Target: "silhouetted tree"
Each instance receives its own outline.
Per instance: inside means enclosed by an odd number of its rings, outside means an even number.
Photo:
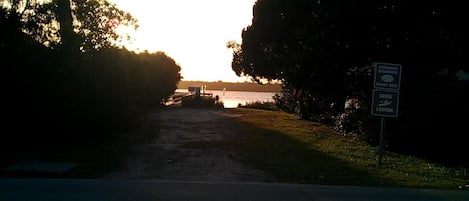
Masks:
[[[114,31],[117,25],[137,26],[135,18],[105,1],[94,0],[89,1],[81,0],[71,1],[57,0],[47,3],[38,3],[34,1],[14,1],[1,5],[0,10],[0,58],[2,62],[2,72],[1,87],[4,95],[0,102],[6,107],[4,115],[10,117],[1,124],[7,130],[13,130],[14,134],[2,133],[2,144],[9,148],[19,145],[32,148],[39,146],[46,147],[53,145],[75,143],[81,140],[90,141],[107,138],[127,129],[137,126],[147,108],[160,106],[163,99],[172,94],[180,77],[180,68],[173,59],[160,52],[138,54],[117,46],[119,41],[128,37],[119,35]]]
[[[340,115],[346,96],[358,97],[361,106],[359,122],[365,123],[363,132],[373,132],[376,126],[369,112],[373,70],[371,66],[372,62],[398,63],[403,65],[399,111],[399,118],[389,120],[390,145],[394,148],[433,157],[437,152],[441,155],[457,155],[461,153],[460,135],[456,128],[461,130],[463,123],[452,114],[457,111],[468,113],[468,106],[462,102],[469,101],[467,81],[457,79],[456,74],[469,71],[469,67],[465,56],[468,52],[468,32],[462,24],[467,14],[462,3],[451,1],[400,1],[386,0],[382,1],[364,0],[345,1],[333,0],[310,1],[304,0],[258,0],[254,6],[252,24],[243,30],[241,48],[234,49],[232,68],[238,74],[248,75],[256,78],[280,79],[284,83],[283,104],[292,110],[292,100],[296,100],[296,109],[303,118],[318,120]],[[451,130],[451,137],[444,137],[453,151],[431,151],[441,140],[441,135],[428,135],[428,132],[435,129],[446,133],[445,129]],[[425,139],[426,144],[414,147],[421,139]]]
[[[335,79],[344,74],[337,64],[333,62],[328,54],[331,48],[328,43],[330,28],[327,23],[320,3],[311,1],[262,0],[255,3],[252,24],[242,31],[243,42],[240,49],[234,52],[233,69],[238,74],[246,74],[257,79],[262,78],[281,80],[284,85],[296,101],[299,114],[304,118],[317,118],[312,115],[335,110],[338,101],[343,101],[342,79]]]

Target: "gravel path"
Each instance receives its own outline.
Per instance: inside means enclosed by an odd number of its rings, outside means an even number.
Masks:
[[[227,109],[223,110],[207,109],[179,108],[160,111],[151,115],[150,119],[159,125],[159,137],[149,144],[133,148],[133,153],[128,160],[128,171],[113,173],[105,177],[117,179],[154,179],[188,181],[247,181],[254,182],[273,181],[260,171],[248,168],[236,160],[239,157],[234,153],[227,150],[215,149],[216,148],[206,149],[187,148],[187,146],[183,146],[185,143],[219,141],[233,136],[240,135],[230,128],[231,117],[235,115]]]

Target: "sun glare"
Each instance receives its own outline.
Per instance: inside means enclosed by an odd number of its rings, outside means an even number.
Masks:
[[[231,68],[232,50],[226,48],[226,43],[231,40],[241,42],[241,30],[250,24],[252,19],[252,10],[255,0],[200,0],[196,1],[184,0],[136,0],[132,1],[122,0],[110,0],[121,9],[130,13],[138,19],[139,29],[135,30],[123,27],[118,28],[119,33],[129,33],[134,39],[133,43],[124,44],[129,50],[140,51],[146,50],[150,52],[162,51],[175,60],[182,68],[181,72],[184,80],[224,81],[235,82],[249,79],[237,77]]]

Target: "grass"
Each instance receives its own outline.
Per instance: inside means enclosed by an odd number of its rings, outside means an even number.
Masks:
[[[194,148],[217,148],[230,149],[238,153],[240,160],[249,166],[262,170],[275,177],[281,182],[296,183],[372,186],[403,187],[417,188],[469,190],[469,177],[464,168],[451,168],[438,164],[428,162],[414,157],[385,152],[382,167],[377,167],[377,156],[378,148],[369,145],[353,136],[344,136],[327,126],[317,123],[300,120],[294,115],[278,112],[254,109],[239,108],[232,110],[238,116],[232,127],[242,135],[219,142],[202,142],[198,144],[193,142],[187,145]]]
[[[255,132],[244,130],[251,135],[255,136],[266,135],[273,140],[263,154],[258,153],[255,155],[265,155],[284,167],[284,172],[289,173],[287,179],[292,180],[306,173],[307,177],[312,178],[321,176],[325,177],[331,177],[330,182],[337,184],[352,184],[380,186],[391,186],[421,188],[452,189],[469,189],[465,186],[469,184],[469,177],[465,168],[451,168],[438,164],[427,162],[417,158],[386,152],[382,167],[377,167],[377,147],[373,147],[353,136],[344,136],[337,133],[332,129],[321,124],[300,120],[295,116],[286,113],[247,109],[238,109],[237,113],[242,114],[238,121],[244,123],[247,127],[252,126],[259,130]],[[245,139],[253,149],[261,150],[257,148],[259,139]],[[316,165],[328,166],[326,173],[319,171]],[[297,151],[303,149],[304,153],[285,153],[286,149]],[[292,159],[288,160],[291,156],[297,164],[292,164]],[[308,182],[317,183],[313,178]],[[310,157],[315,154],[323,157]],[[249,160],[255,164],[256,160]],[[346,181],[342,180],[345,175]]]

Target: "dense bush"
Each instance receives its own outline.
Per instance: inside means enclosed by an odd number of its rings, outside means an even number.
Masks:
[[[33,149],[41,149],[78,143],[87,143],[116,137],[121,133],[138,126],[145,114],[145,109],[159,107],[164,100],[173,93],[180,78],[180,68],[173,59],[161,52],[151,53],[146,52],[139,54],[118,47],[106,46],[107,42],[97,44],[100,48],[83,51],[70,51],[74,46],[67,47],[52,45],[46,45],[43,38],[36,38],[23,31],[25,24],[14,11],[0,8],[0,25],[3,29],[0,33],[0,58],[2,62],[2,74],[0,82],[0,88],[2,92],[0,103],[5,120],[0,124],[6,132],[1,133],[0,147],[6,149],[15,148],[28,150]],[[77,41],[84,39],[76,35],[71,38]],[[36,23],[31,21],[29,25]]]
[[[238,106],[241,108],[249,108],[258,109],[274,111],[278,110],[274,102],[265,102],[258,101],[254,102],[249,102],[243,105]]]

